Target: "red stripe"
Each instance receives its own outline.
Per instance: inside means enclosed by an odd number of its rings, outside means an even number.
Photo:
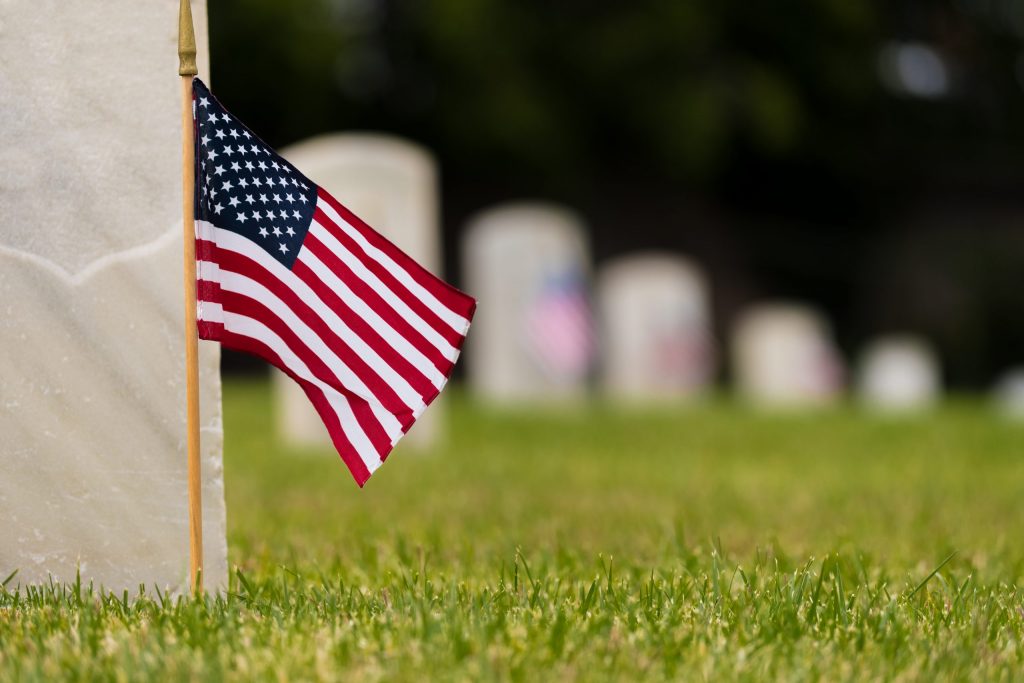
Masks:
[[[335,275],[341,280],[363,301],[398,333],[426,357],[440,372],[445,373],[451,365],[450,361],[403,317],[397,312],[363,280],[354,273],[327,247],[311,234],[307,234],[303,245]],[[335,295],[303,261],[301,253],[292,270],[311,286],[326,303],[328,297],[332,299],[331,308],[336,308],[341,299]]]
[[[202,261],[215,262],[214,257],[215,242],[205,240],[197,237],[195,243],[195,250],[197,261]]]
[[[198,280],[197,285],[197,297],[198,301],[202,302],[221,303],[221,288],[220,283],[207,280]]]
[[[462,336],[430,309],[428,305],[412,293],[402,284],[381,264],[367,255],[349,235],[337,225],[318,207],[314,214],[314,220],[318,223],[342,244],[348,251],[354,255],[375,275],[381,280],[383,284],[404,302],[408,307],[451,345],[455,348]]]
[[[218,342],[223,340],[224,326],[222,323],[215,323],[202,320],[197,320],[198,335],[200,339]]]
[[[293,290],[258,263],[243,255],[224,249],[218,249],[218,256],[221,269],[225,272],[235,272],[250,278],[265,286],[310,327],[313,331],[366,385],[388,411],[397,414],[409,412],[409,408],[389,384],[375,372],[371,366],[347,344]],[[354,314],[342,312],[333,307],[335,313],[352,328],[355,318]],[[380,351],[373,343],[367,342],[379,355]],[[428,381],[420,375],[423,382]]]
[[[350,225],[356,230],[371,244],[385,253],[408,273],[415,280],[451,311],[469,320],[475,308],[476,301],[471,297],[441,280],[428,271],[388,240],[354,214],[323,189],[318,187],[318,197],[327,203]]]
[[[366,400],[346,388],[334,374],[322,359],[309,349],[284,321],[277,317],[272,311],[259,301],[230,291],[225,291],[225,310],[260,321],[278,336],[285,344],[308,368],[314,377],[336,390],[346,398],[351,406],[358,422],[374,447],[378,452],[390,450],[391,444],[390,439],[372,412]],[[403,413],[393,413],[404,427],[413,423],[412,412],[406,408]]]
[[[345,434],[339,419],[320,388],[313,384],[296,376],[277,355],[274,351],[258,340],[225,330],[222,343],[226,348],[251,353],[264,359],[287,374],[301,386],[321,417],[336,449],[360,487],[364,485],[370,476],[370,472]]]

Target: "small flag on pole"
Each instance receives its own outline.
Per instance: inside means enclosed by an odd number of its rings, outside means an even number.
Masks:
[[[262,357],[298,381],[318,411],[337,450],[361,487],[446,384],[462,347],[477,302],[431,274],[269,148],[214,98],[200,79],[193,80],[196,143],[195,203],[199,337]]]

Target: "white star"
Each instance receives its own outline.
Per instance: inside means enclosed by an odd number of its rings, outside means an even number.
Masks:
[[[295,232],[292,227],[291,228],[290,226],[286,228],[286,233],[290,236],[294,236]]]
[[[255,220],[259,220],[261,217],[259,211],[254,211],[253,214],[253,219]]]
[[[304,194],[300,194],[299,197],[300,201],[305,204],[306,202],[307,204],[307,199],[305,195]]]
[[[259,233],[262,237],[266,237],[270,234],[269,233],[266,227],[261,227],[259,231]]]
[[[286,201],[290,202],[288,203],[292,203],[294,202],[294,198],[292,194],[287,194],[285,197]]]
[[[230,117],[225,113],[227,112],[222,112],[221,114],[221,118],[222,122],[228,122],[230,121]]]
[[[279,177],[278,180],[278,184],[282,186],[283,187],[287,186],[287,181],[284,177]]]
[[[239,133],[234,129],[233,128],[229,130],[229,133],[233,139],[237,139],[239,137]]]
[[[201,139],[202,145],[206,146],[209,142],[209,138],[208,136],[204,134]]]
[[[272,161],[271,165],[275,170],[279,170],[280,168],[279,164],[275,161]]]
[[[222,184],[222,189],[229,191],[231,190],[233,186],[229,179]]]
[[[231,170],[234,171],[240,171],[240,166],[238,162],[232,162],[230,166]]]
[[[218,165],[214,170],[214,174],[219,176],[220,175],[225,172],[225,170],[223,166]]]
[[[279,203],[281,202],[281,198],[280,195],[276,194],[274,194],[273,197],[273,201],[277,202],[275,203]]]
[[[249,132],[245,130],[243,130],[242,133],[245,138],[250,138],[251,136]]]
[[[234,153],[234,151],[231,146],[226,146],[223,151],[223,153],[230,156],[230,155]]]
[[[264,161],[260,160],[257,165],[262,170],[267,170],[267,166]]]
[[[281,231],[279,227],[275,226],[274,226],[272,230],[272,231],[275,236],[279,236],[281,235]]]
[[[239,145],[238,150],[243,155],[248,153],[248,151],[245,146],[241,145]]]
[[[233,196],[229,198],[229,204],[231,207],[235,207],[239,205],[240,203],[238,199]]]
[[[279,247],[279,248],[282,253],[286,253],[289,251],[288,250],[287,246],[283,243],[281,243]]]
[[[222,205],[218,203],[218,204],[213,207],[213,209],[216,214],[220,214],[223,207]]]
[[[237,216],[237,220],[242,223],[244,223],[247,219],[246,215],[243,213],[239,213],[235,216]]]
[[[295,178],[291,178],[290,181],[293,186],[298,186],[298,183],[296,179]]]
[[[247,170],[252,171],[254,168],[253,162],[246,160],[244,165]]]
[[[261,186],[263,183],[261,179],[257,176],[253,176],[253,184],[257,186]]]
[[[295,219],[299,219],[301,218],[301,214],[297,210],[292,212]]]
[[[259,194],[259,200],[264,203],[267,203],[268,201],[267,195],[263,194]]]
[[[250,204],[254,203],[254,199],[252,195],[246,195],[245,197],[245,201]]]
[[[245,177],[241,177],[239,181],[239,185],[243,188],[247,188],[250,184]]]
[[[212,149],[208,151],[208,158],[211,160],[215,160],[218,155],[216,151]]]
[[[218,139],[222,139],[226,136],[225,135],[224,131],[221,129],[216,129],[214,132],[216,138]]]
[[[199,103],[201,107],[207,107],[209,103],[208,98],[204,97],[199,98]]]

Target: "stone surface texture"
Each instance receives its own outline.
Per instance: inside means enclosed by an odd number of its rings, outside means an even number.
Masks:
[[[180,82],[177,72],[177,0],[141,3],[130,0],[78,3],[16,0],[0,3],[0,279],[3,313],[0,322],[0,449],[4,472],[0,484],[0,575],[19,570],[14,583],[73,581],[79,570],[83,580],[114,591],[138,589],[139,584],[178,591],[184,587],[188,569],[184,361],[182,320]],[[206,584],[213,589],[225,585],[227,573],[218,346],[201,342],[200,357]],[[201,73],[207,73],[205,2],[193,1]]]
[[[319,136],[280,150],[283,156],[372,227],[433,273],[443,275],[442,265],[437,165],[431,154],[424,148],[398,137],[369,133],[346,133]],[[293,445],[327,446],[331,444],[327,431],[312,405],[300,387],[284,374],[273,370],[278,427],[283,438]],[[444,398],[440,396],[417,421],[401,443],[403,448],[426,448],[435,444],[443,435]]]
[[[500,403],[547,402],[571,402],[584,396],[595,350],[589,303],[590,254],[586,230],[578,215],[559,206],[540,203],[513,203],[491,209],[472,218],[463,245],[462,261],[466,288],[480,301],[466,346],[468,379],[475,397]]]
[[[666,253],[653,252],[622,257],[603,266],[598,273],[597,296],[601,335],[601,382],[604,393],[614,399],[649,401],[693,398],[704,390],[713,377],[713,351],[710,326],[710,305],[706,277],[698,266],[685,258]]]
[[[830,327],[822,315],[810,307],[793,303],[772,303],[757,305],[741,313],[735,322],[732,337],[732,368],[736,386],[742,398],[760,406],[775,408],[804,408],[829,404],[839,397],[843,384],[844,371],[841,357],[832,339]]]

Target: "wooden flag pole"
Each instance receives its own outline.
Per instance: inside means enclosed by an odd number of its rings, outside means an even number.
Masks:
[[[183,251],[185,306],[185,361],[186,367],[188,490],[190,547],[190,579],[194,593],[198,595],[202,593],[202,570],[203,564],[199,400],[197,317],[194,199],[194,185],[195,161],[192,80],[197,75],[195,38],[189,0],[181,0],[179,11],[179,35],[178,48],[182,95],[182,113]]]

